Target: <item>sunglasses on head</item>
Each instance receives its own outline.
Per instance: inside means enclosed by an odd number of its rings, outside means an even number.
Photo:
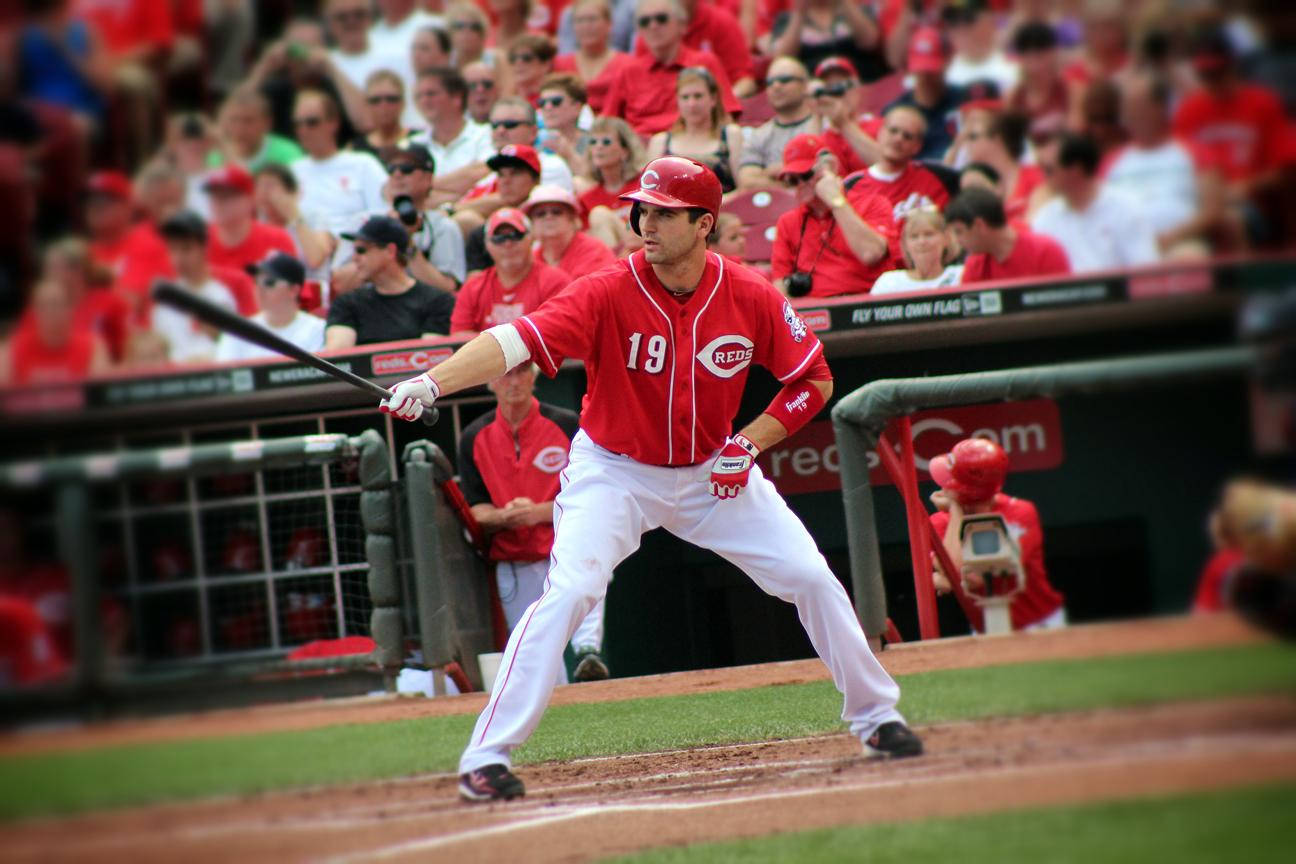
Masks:
[[[556,95],[549,97],[542,97],[537,100],[537,104],[539,108],[553,107],[557,107],[565,103],[565,96],[561,95]]]
[[[638,17],[636,22],[639,29],[647,29],[651,24],[664,25],[671,19],[669,13],[655,13],[657,14],[646,15]]]
[[[402,164],[388,165],[387,168],[389,174],[398,174],[410,175],[422,169],[418,165],[410,163],[400,163]]]
[[[370,105],[377,105],[385,103],[395,105],[400,104],[402,100],[400,96],[395,94],[377,94],[368,96],[366,101]]]
[[[804,82],[808,79],[804,77],[795,75],[780,75],[776,76],[772,76],[766,79],[767,86],[787,84],[797,82]]]
[[[317,116],[311,116],[313,117],[293,118],[293,126],[312,128],[319,126],[324,122],[324,118]]]
[[[789,174],[784,176],[784,181],[786,185],[793,188],[812,181],[814,177],[814,172],[810,171],[799,174]]]
[[[514,231],[500,231],[490,235],[489,240],[496,245],[509,245],[521,241],[525,235]]]
[[[529,125],[528,121],[516,120],[508,120],[492,121],[491,124],[492,129],[502,128],[507,130],[511,130],[523,125]]]

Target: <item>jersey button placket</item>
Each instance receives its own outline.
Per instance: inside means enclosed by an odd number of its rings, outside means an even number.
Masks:
[[[676,316],[675,322],[677,353],[676,361],[675,424],[677,441],[684,442],[690,441],[692,414],[691,365],[693,361],[694,349],[691,339],[690,323],[687,319],[688,308],[681,308]]]

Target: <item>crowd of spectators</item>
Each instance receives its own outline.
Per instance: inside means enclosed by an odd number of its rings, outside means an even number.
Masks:
[[[163,278],[266,324],[311,350],[476,331],[523,314],[572,280],[638,249],[620,194],[634,187],[646,159],[667,153],[710,165],[727,191],[713,249],[764,270],[790,296],[934,291],[980,280],[1106,270],[1281,247],[1292,225],[1284,210],[1296,143],[1268,48],[1263,6],[1156,0],[260,0],[24,0],[0,13],[0,223],[0,382],[30,386],[126,368],[253,359],[259,352],[149,302],[150,285]],[[785,190],[771,248],[745,244],[741,204],[770,190]]]

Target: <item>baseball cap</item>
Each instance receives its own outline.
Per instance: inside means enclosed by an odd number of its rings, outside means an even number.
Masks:
[[[547,203],[556,203],[566,205],[574,211],[579,211],[578,202],[572,193],[561,187],[550,184],[542,184],[533,188],[529,194],[527,199],[521,206],[522,212],[528,215],[533,207]]]
[[[217,189],[232,190],[245,195],[252,195],[254,188],[254,180],[251,174],[240,165],[229,163],[209,173],[202,186],[203,191],[210,192]]]
[[[539,156],[536,150],[528,145],[510,145],[503,146],[498,153],[487,160],[488,167],[495,171],[506,165],[520,165],[529,169],[539,178],[541,171],[541,165]]]
[[[927,72],[942,72],[948,59],[948,51],[941,34],[935,27],[920,27],[912,35],[908,50],[908,71],[916,73]]]
[[[488,220],[486,227],[486,236],[492,236],[501,228],[506,226],[514,228],[518,232],[526,235],[530,230],[530,222],[521,209],[505,207],[495,211]]]
[[[305,282],[306,273],[304,265],[295,257],[282,252],[275,251],[260,262],[246,265],[245,271],[254,276],[262,275],[277,281],[281,281],[300,286]]]
[[[1227,68],[1233,61],[1234,48],[1226,32],[1218,28],[1204,33],[1194,44],[1192,54],[1192,66],[1197,72],[1207,74]]]
[[[814,169],[819,153],[828,147],[821,136],[813,134],[802,134],[794,137],[785,146],[783,153],[783,163],[780,175],[795,175],[804,174]]]
[[[87,192],[111,197],[123,200],[129,200],[132,196],[132,185],[130,180],[125,174],[115,171],[101,171],[91,174],[86,185]]]
[[[1011,46],[1013,53],[1018,54],[1054,49],[1058,44],[1058,37],[1056,31],[1050,24],[1040,21],[1027,21],[1018,27],[1011,38]]]
[[[205,220],[194,211],[182,209],[167,217],[159,226],[159,233],[166,239],[186,239],[206,241],[208,236],[208,229]]]
[[[815,66],[813,77],[821,79],[832,74],[841,74],[854,78],[859,77],[856,68],[848,59],[838,56],[827,57]]]
[[[378,247],[395,246],[398,252],[404,253],[408,245],[408,233],[398,220],[385,216],[373,216],[366,220],[359,230],[354,232],[344,232],[339,235],[344,239],[350,241],[363,241]]]
[[[426,146],[416,143],[404,142],[393,147],[385,148],[382,153],[384,164],[389,165],[410,163],[423,170],[430,172],[435,172],[435,159]]]

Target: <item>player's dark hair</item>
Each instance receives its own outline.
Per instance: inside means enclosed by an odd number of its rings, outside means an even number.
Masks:
[[[961,178],[964,174],[972,173],[976,173],[980,174],[988,179],[997,186],[1001,181],[1001,175],[994,167],[984,162],[971,162],[965,166],[959,173]]]
[[[1060,168],[1079,167],[1088,176],[1093,176],[1096,172],[1101,157],[1097,143],[1092,137],[1084,133],[1066,132],[1061,136],[1058,155],[1058,164]]]
[[[707,215],[711,212],[706,209],[699,207],[688,208],[688,216],[690,224],[694,224],[700,219],[702,215]],[[713,223],[707,239],[716,234],[718,223],[718,218],[713,218]]]
[[[976,219],[982,219],[990,228],[1003,228],[1007,222],[1002,200],[995,193],[982,187],[974,187],[961,191],[946,207],[946,220],[948,224],[959,222],[971,228]]]

